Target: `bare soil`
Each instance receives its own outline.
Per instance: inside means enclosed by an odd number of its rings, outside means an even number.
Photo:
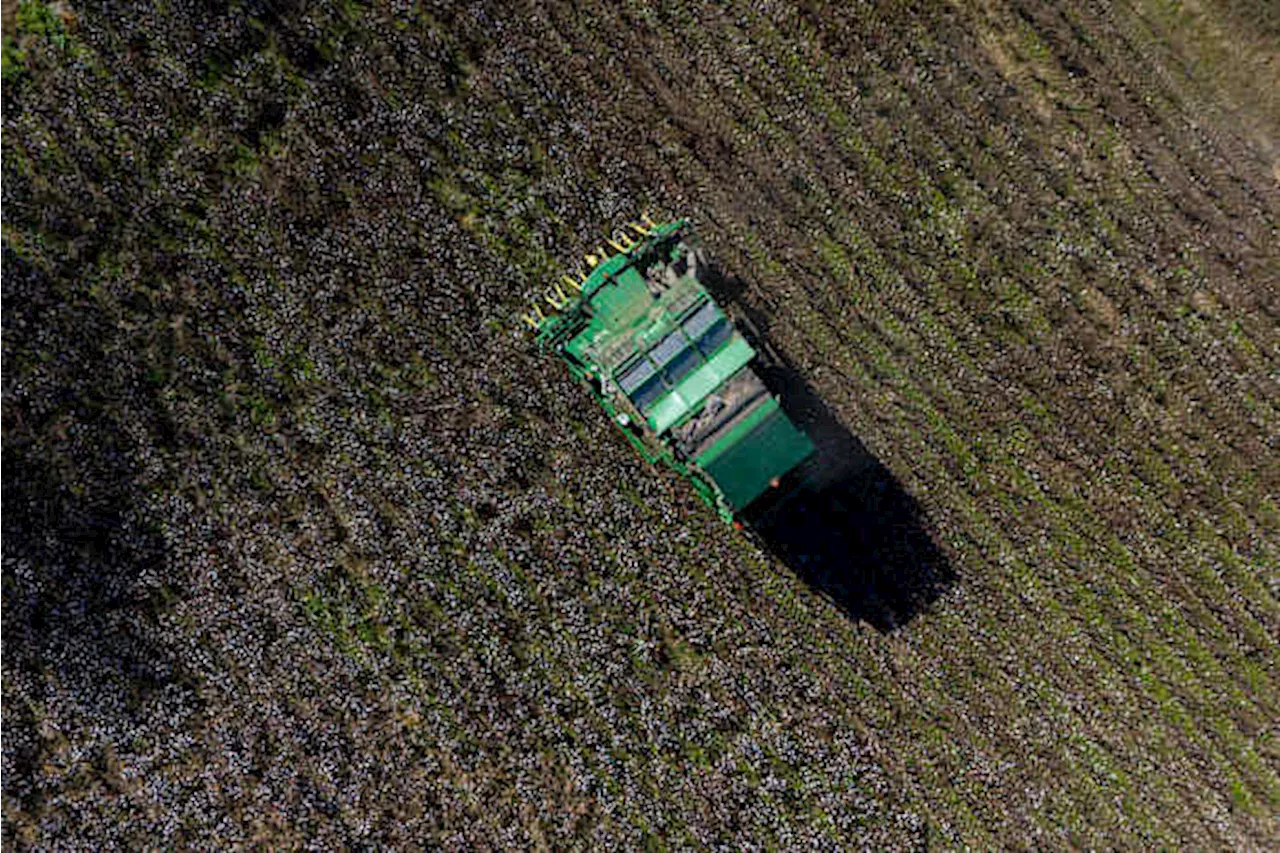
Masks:
[[[17,12],[19,4],[17,0],[0,0],[0,27],[5,35],[11,35],[16,21]]]

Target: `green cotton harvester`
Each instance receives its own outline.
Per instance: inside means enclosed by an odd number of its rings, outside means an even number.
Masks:
[[[703,287],[711,268],[686,219],[660,224],[648,219],[628,226],[635,236],[619,230],[607,241],[613,252],[598,249],[585,257],[590,271],[563,277],[523,319],[536,332],[539,345],[561,357],[646,459],[666,464],[685,477],[726,522],[735,523],[738,516],[814,453],[814,444],[786,415],[753,368],[758,353]]]

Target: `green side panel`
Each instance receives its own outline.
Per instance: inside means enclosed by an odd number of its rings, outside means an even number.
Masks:
[[[677,386],[655,404],[648,417],[649,424],[656,433],[661,434],[692,411],[712,392],[744,366],[754,357],[755,353],[745,339],[736,334],[707,362],[684,378]]]
[[[736,437],[732,434],[699,458],[699,464],[714,479],[730,505],[736,510],[741,510],[769,488],[770,481],[787,473],[807,458],[815,449],[805,434],[798,430],[778,407],[775,400],[772,406],[760,406],[764,413],[759,419],[752,417],[753,425],[742,424],[746,431],[735,430]]]
[[[649,293],[643,279],[633,267],[627,267],[603,284],[590,299],[594,314],[585,329],[568,342],[566,349],[581,360],[589,361],[585,348],[597,340],[602,340],[607,336],[624,332],[644,317],[653,304],[653,298]]]
[[[617,274],[611,282],[600,289],[592,298],[592,306],[597,314],[597,321],[611,328],[625,328],[641,316],[652,304],[654,298],[648,293],[643,279],[634,267],[627,267]]]

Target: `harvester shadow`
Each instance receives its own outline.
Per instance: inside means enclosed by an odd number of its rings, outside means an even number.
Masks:
[[[922,510],[889,469],[847,430],[799,373],[769,343],[766,318],[730,296],[726,299],[761,353],[760,374],[766,385],[779,397],[785,411],[814,441],[818,452],[794,483],[786,483],[764,502],[749,509],[743,520],[763,545],[809,585],[838,605],[851,618],[865,622],[884,634],[908,624],[956,582],[956,573],[929,533]],[[726,282],[730,294],[741,289],[737,282]],[[717,299],[725,294],[712,286]]]

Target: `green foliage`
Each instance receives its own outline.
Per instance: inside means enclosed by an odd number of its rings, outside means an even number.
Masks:
[[[57,48],[65,48],[67,44],[67,32],[62,19],[54,10],[53,5],[39,0],[21,0],[16,13],[16,29],[18,36],[44,37]]]
[[[29,50],[39,43],[44,43],[59,51],[66,51],[71,44],[70,37],[63,19],[55,9],[54,5],[36,0],[21,0],[16,11],[13,32],[5,32],[0,50],[0,73],[5,83],[15,82],[25,73]]]
[[[16,79],[24,72],[25,53],[18,45],[18,40],[9,34],[4,34],[0,43],[0,76],[6,84]]]
[[[357,570],[333,575],[323,586],[306,592],[301,598],[300,605],[310,623],[332,640],[343,653],[351,655],[384,654],[394,645],[388,628],[386,591],[380,586],[365,579]],[[348,565],[361,566],[359,558],[353,558]]]

